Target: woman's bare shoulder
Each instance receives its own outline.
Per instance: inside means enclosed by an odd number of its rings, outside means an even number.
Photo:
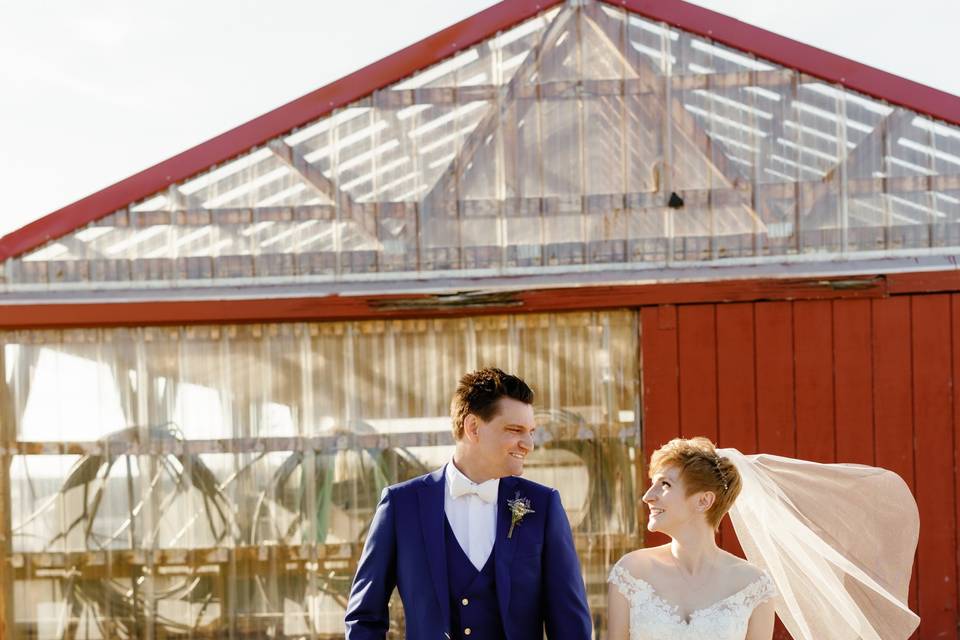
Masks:
[[[765,572],[759,567],[742,558],[724,551],[721,556],[724,569],[733,577],[746,586],[752,582],[760,578]]]
[[[642,578],[649,574],[651,568],[662,563],[666,553],[669,553],[670,544],[666,544],[658,547],[645,548],[637,549],[626,554],[620,558],[617,563],[635,577]]]

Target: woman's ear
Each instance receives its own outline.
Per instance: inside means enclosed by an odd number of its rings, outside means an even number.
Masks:
[[[697,501],[697,505],[698,511],[705,512],[709,510],[712,507],[716,500],[716,494],[711,491],[704,491],[699,494]]]

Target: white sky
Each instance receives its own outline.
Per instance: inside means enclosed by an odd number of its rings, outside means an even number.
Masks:
[[[0,236],[10,231],[392,53],[494,3],[489,0],[366,0],[362,1],[262,0],[0,0]],[[960,0],[915,0],[909,3],[868,0],[697,0],[695,4],[960,96],[960,36]]]

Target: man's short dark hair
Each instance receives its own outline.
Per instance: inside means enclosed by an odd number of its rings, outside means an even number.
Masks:
[[[453,433],[456,440],[462,439],[466,416],[472,414],[477,416],[486,423],[497,415],[499,400],[505,396],[527,404],[533,404],[534,392],[522,379],[514,375],[508,374],[497,368],[487,367],[464,375],[460,380],[451,402],[451,414],[453,422]]]

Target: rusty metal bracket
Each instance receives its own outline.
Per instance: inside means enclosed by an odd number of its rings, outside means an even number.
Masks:
[[[461,291],[457,292],[402,298],[394,298],[386,300],[372,300],[370,304],[371,308],[388,311],[395,310],[469,309],[496,307],[520,307],[524,304],[518,293],[511,291],[504,292],[476,291]]]

